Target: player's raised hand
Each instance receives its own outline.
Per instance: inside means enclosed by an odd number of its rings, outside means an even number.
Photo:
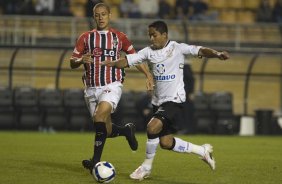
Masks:
[[[222,52],[218,52],[217,55],[217,57],[221,60],[226,60],[230,58],[229,54],[227,53],[229,52],[223,51]]]
[[[82,63],[84,64],[93,62],[93,58],[91,57],[94,56],[90,53],[87,53],[83,55],[82,58]]]

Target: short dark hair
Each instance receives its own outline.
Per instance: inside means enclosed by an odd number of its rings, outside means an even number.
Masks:
[[[163,21],[156,21],[152,23],[148,26],[149,28],[152,27],[156,29],[156,30],[162,34],[164,33],[168,33],[168,29],[167,24]]]
[[[105,7],[109,13],[111,13],[110,6],[104,3],[100,3],[96,4],[93,8],[93,12],[94,14],[95,9],[99,7]]]

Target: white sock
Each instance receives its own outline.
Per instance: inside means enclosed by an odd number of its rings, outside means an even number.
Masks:
[[[153,161],[154,159],[154,157],[156,153],[157,147],[159,143],[159,138],[154,138],[156,139],[148,139],[146,145],[146,158],[142,164],[143,167],[147,170],[151,170]]]
[[[196,154],[200,156],[204,156],[204,148],[201,146],[193,144],[189,142],[187,142],[179,138],[175,138],[177,137],[173,138],[175,139],[175,147],[174,145],[173,151],[178,152],[184,153],[184,152],[188,153],[192,153]]]

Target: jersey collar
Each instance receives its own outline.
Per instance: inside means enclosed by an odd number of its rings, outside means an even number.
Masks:
[[[163,48],[165,48],[170,42],[170,41],[169,39]]]

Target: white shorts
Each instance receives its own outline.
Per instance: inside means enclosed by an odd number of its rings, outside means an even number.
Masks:
[[[84,90],[84,97],[91,116],[93,116],[97,106],[100,102],[105,101],[111,104],[112,108],[112,113],[114,112],[116,108],[121,97],[123,85],[119,82],[116,82],[100,87],[89,87]]]

